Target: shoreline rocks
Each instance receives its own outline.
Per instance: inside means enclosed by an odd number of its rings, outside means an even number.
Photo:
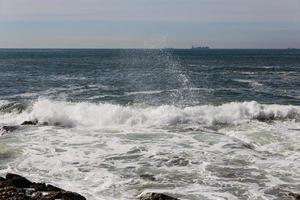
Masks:
[[[298,194],[290,192],[288,195],[292,197],[293,198],[295,199],[293,200],[300,200],[300,194]]]
[[[65,190],[57,187],[50,184],[34,182],[30,181],[26,178],[17,174],[8,173],[5,177],[0,177],[0,200],[86,200],[86,198],[81,195],[77,193]],[[137,199],[142,200],[180,200],[176,198],[162,193],[150,192],[143,192],[137,196]],[[300,194],[295,193],[286,191],[283,195],[284,199],[289,198],[289,197],[294,200],[300,200]]]
[[[15,131],[15,130],[19,129],[19,126],[2,126],[0,129],[1,134],[3,134]]]
[[[35,120],[31,121],[25,121],[22,123],[20,124],[23,125],[37,125],[38,124],[38,120]]]
[[[139,195],[138,196],[139,200],[180,200],[178,199],[167,195],[160,193],[148,192],[144,192]]]
[[[33,126],[38,125],[38,121],[36,120],[32,120],[34,121],[25,121],[23,122],[19,125],[4,125],[1,127],[0,125],[0,135],[2,135],[13,132],[21,128],[21,126]]]
[[[17,174],[9,173],[4,177],[0,177],[0,200],[86,200],[86,198],[79,194],[74,192],[64,190],[60,188],[54,186],[50,184],[34,182],[30,181],[26,178]],[[144,192],[137,196],[138,200],[177,200],[179,199],[160,193],[148,192]]]
[[[5,200],[9,199],[14,200],[67,200],[86,200],[86,198],[75,192],[66,191],[62,189],[49,184],[32,182],[22,176],[16,174],[8,173],[5,178],[0,177],[0,200]]]

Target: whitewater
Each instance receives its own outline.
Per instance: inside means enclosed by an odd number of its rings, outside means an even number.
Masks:
[[[128,127],[141,127],[150,128],[168,126],[196,126],[213,127],[219,125],[236,125],[249,122],[252,120],[264,121],[287,120],[300,121],[300,106],[284,105],[268,105],[260,104],[254,101],[250,102],[233,102],[217,106],[209,105],[182,107],[177,107],[173,105],[149,106],[138,105],[126,106],[104,103],[92,103],[82,102],[76,103],[61,101],[52,101],[48,99],[39,99],[20,113],[18,108],[22,105],[15,104],[3,105],[0,109],[4,114],[8,110],[8,114],[2,115],[2,122],[9,124],[20,124],[25,121],[37,121],[42,124],[53,125],[58,125],[64,127],[81,127],[94,128],[117,127],[121,126]]]
[[[296,50],[214,50],[204,51],[182,50],[10,50],[1,49],[0,57],[0,176],[10,172],[21,174],[36,182],[46,182],[71,191],[77,192],[92,200],[136,199],[139,194],[146,191],[162,192],[183,200],[259,200],[292,199],[286,194],[300,191],[300,62],[300,52]],[[16,130],[8,133],[2,126],[17,126]],[[20,125],[25,121],[35,121],[36,125]]]

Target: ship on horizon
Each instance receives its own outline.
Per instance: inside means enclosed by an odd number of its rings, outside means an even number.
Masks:
[[[205,46],[200,46],[198,47],[192,46],[192,48],[190,49],[195,50],[209,50],[210,48],[211,47]]]

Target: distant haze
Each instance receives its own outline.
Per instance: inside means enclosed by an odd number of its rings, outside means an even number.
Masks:
[[[0,48],[160,48],[164,47],[187,48],[200,45],[215,48],[300,48],[300,0],[0,0]]]

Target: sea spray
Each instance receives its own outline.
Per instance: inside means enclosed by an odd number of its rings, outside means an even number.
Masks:
[[[160,102],[165,101],[173,105],[195,105],[199,100],[194,95],[194,91],[190,88],[195,88],[189,76],[185,65],[182,64],[179,58],[172,54],[171,50],[164,49],[156,50],[147,49],[149,50],[137,51],[138,50],[127,51],[123,51],[121,55],[122,59],[120,64],[124,66],[124,68],[135,68],[135,73],[128,77],[128,81],[134,85],[134,89],[138,91],[136,94],[147,94],[147,91],[153,91],[153,85],[158,84],[155,90],[164,92],[164,95],[160,96],[138,95],[134,97],[134,102],[141,103],[159,104]],[[167,88],[161,88],[161,83],[165,86],[170,84],[174,86]]]

